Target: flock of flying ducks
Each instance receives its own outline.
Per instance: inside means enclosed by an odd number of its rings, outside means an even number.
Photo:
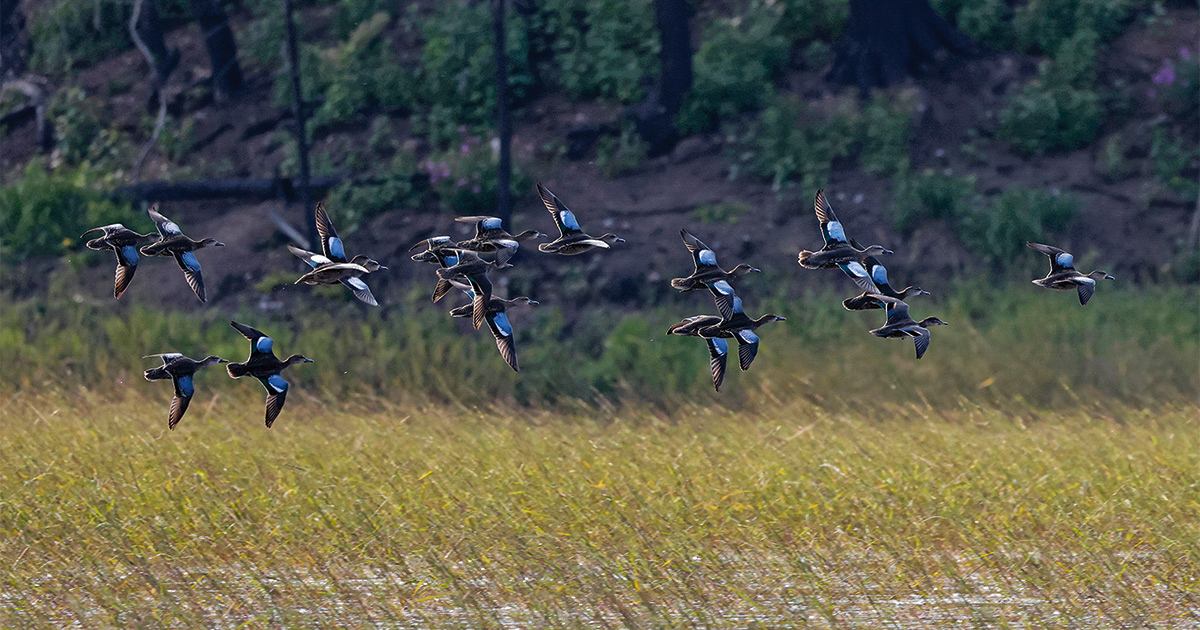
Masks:
[[[475,225],[474,237],[456,243],[448,236],[433,236],[411,246],[412,260],[438,265],[432,299],[437,302],[457,288],[470,300],[448,312],[453,318],[470,318],[475,329],[487,323],[502,358],[515,371],[519,371],[512,325],[506,313],[510,306],[539,304],[527,296],[504,298],[494,295],[489,272],[514,266],[509,262],[523,241],[547,237],[533,229],[510,235],[495,216],[469,216],[454,220]],[[905,299],[929,293],[916,286],[895,291],[878,256],[894,253],[878,244],[863,248],[845,232],[822,191],[818,190],[813,204],[825,245],[817,251],[801,250],[797,262],[806,269],[841,269],[863,292],[842,302],[847,311],[883,309],[887,319],[882,327],[868,331],[879,338],[912,338],[918,360],[929,348],[931,327],[948,323],[936,317],[914,320]],[[730,281],[761,270],[742,263],[727,271],[719,266],[714,250],[683,228],[680,237],[691,254],[695,269],[689,276],[670,280],[671,287],[683,292],[706,290],[712,295],[719,315],[688,316],[667,330],[667,334],[703,338],[708,346],[713,386],[718,392],[724,379],[730,338],[737,343],[740,369],[747,370],[757,354],[760,341],[755,331],[766,323],[786,320],[772,313],[750,318]],[[314,361],[297,353],[281,361],[274,353],[274,339],[252,327],[232,320],[231,325],[250,342],[250,355],[244,363],[231,363],[214,355],[198,361],[173,351],[144,357],[161,359],[164,364],[144,371],[146,380],[172,380],[175,389],[168,416],[168,427],[173,430],[186,411],[194,392],[193,374],[210,364],[225,363],[232,379],[250,375],[266,388],[265,425],[270,428],[283,408],[289,385],[280,372],[293,365]],[[207,301],[197,250],[224,245],[210,238],[195,240],[183,234],[178,225],[158,212],[156,206],[147,211],[157,228],[157,234],[139,234],[118,223],[95,228],[84,235],[101,230],[102,235],[86,242],[89,249],[114,251],[117,259],[113,296],[119,299],[130,285],[142,256],[173,257],[199,300]],[[323,252],[315,253],[289,245],[289,251],[312,267],[295,284],[346,286],[360,302],[379,306],[363,277],[387,267],[363,254],[347,258],[344,242],[337,234],[323,204],[317,204],[314,217]],[[559,237],[538,246],[540,252],[569,256],[607,249],[625,241],[612,233],[597,237],[584,233],[575,215],[558,197],[539,183],[536,189],[559,230]],[[1074,257],[1063,249],[1036,243],[1026,245],[1050,258],[1051,272],[1032,283],[1051,289],[1077,291],[1081,305],[1086,305],[1094,293],[1097,280],[1114,278],[1102,270],[1084,274],[1074,268]]]

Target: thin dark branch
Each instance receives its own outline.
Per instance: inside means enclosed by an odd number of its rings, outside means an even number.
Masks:
[[[283,9],[285,14],[287,63],[290,74],[295,135],[298,153],[300,172],[300,196],[303,209],[302,216],[311,210],[311,201],[309,195],[310,169],[303,95],[297,46],[291,0],[283,0]],[[308,233],[310,244],[319,241],[314,221],[303,221],[309,226]]]
[[[508,83],[505,18],[506,0],[493,0],[493,21],[495,68],[496,113],[499,144],[497,183],[497,216],[506,222],[510,221],[512,209],[511,186],[511,118],[508,101]]]

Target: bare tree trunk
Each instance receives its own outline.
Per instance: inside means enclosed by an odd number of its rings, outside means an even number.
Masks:
[[[243,83],[243,76],[237,58],[237,48],[235,39],[228,23],[228,17],[219,0],[190,0],[191,11],[198,22],[204,37],[212,68],[212,85],[216,95],[227,97],[241,90]]]
[[[687,0],[655,0],[655,11],[660,40],[660,81],[643,102],[631,108],[627,115],[634,123],[639,134],[649,145],[650,155],[660,154],[670,150],[678,139],[675,127],[675,121],[693,81],[692,56],[689,22],[693,10]]]
[[[511,118],[508,102],[508,82],[505,23],[506,0],[492,0],[493,12],[496,106],[497,129],[499,140],[499,148],[497,180],[497,202],[496,215],[506,223],[510,222],[512,209],[511,188]]]
[[[154,0],[135,0],[133,15],[130,22],[130,34],[135,44],[151,66],[151,93],[148,105],[155,107],[160,99],[160,92],[180,60],[179,50],[167,48],[158,12]]]
[[[306,129],[306,117],[300,73],[300,67],[291,0],[283,0],[283,10],[285,14],[287,60],[291,81],[295,130],[300,171],[300,198],[303,209],[301,215],[303,224],[308,226],[309,245],[312,246],[320,240],[314,220],[308,220],[307,214],[312,208],[309,192],[310,178],[309,150]]]
[[[130,35],[136,47],[146,59],[150,69],[150,79],[152,91],[151,101],[157,100],[158,105],[155,125],[150,137],[143,147],[132,168],[132,178],[135,183],[140,180],[141,169],[150,152],[156,144],[166,120],[168,98],[160,92],[165,86],[170,70],[163,71],[160,64],[165,60],[161,57],[156,58],[152,48],[143,38],[139,22],[143,17],[146,8],[153,12],[153,17],[148,19],[153,23],[149,29],[157,38],[157,45],[162,51],[166,50],[157,18],[157,13],[153,11],[153,0],[135,0],[129,26]]]
[[[935,60],[940,56],[972,56],[982,52],[982,47],[949,23],[934,11],[927,0],[850,0],[850,15],[845,34],[835,47],[835,60],[827,78],[832,82],[857,86],[864,94],[869,88],[890,85],[918,72],[921,65]]]
[[[29,45],[29,39],[25,31],[25,18],[18,8],[19,0],[0,0],[0,80],[19,77],[26,72],[27,66],[24,54]]]

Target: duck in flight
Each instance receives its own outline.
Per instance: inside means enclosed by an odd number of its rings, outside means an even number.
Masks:
[[[474,252],[457,250],[457,263],[436,270],[440,280],[434,294],[435,302],[447,293],[455,280],[465,281],[471,289],[472,301],[472,324],[476,329],[480,328],[485,320],[488,306],[491,302],[492,285],[488,276],[489,263]]]
[[[513,328],[506,314],[506,309],[511,306],[525,304],[533,307],[539,303],[525,296],[509,299],[491,297],[487,305],[485,318],[494,337],[500,354],[507,364],[515,371],[520,371],[516,355]],[[449,312],[452,317],[468,317],[473,315],[474,303],[456,307]]]
[[[854,246],[847,237],[843,226],[834,213],[822,190],[817,191],[814,202],[814,208],[825,243],[822,249],[815,252],[806,250],[799,252],[798,261],[801,266],[808,269],[817,269],[840,268],[864,291],[878,293],[862,261],[869,256],[894,253],[879,245],[872,245],[864,249],[860,249]]]
[[[118,223],[90,229],[79,238],[83,238],[96,231],[103,232],[100,236],[87,241],[86,246],[93,250],[114,250],[117,260],[114,283],[114,298],[119,299],[127,289],[133,278],[139,262],[139,254],[138,247],[155,239],[155,234],[140,234]]]
[[[248,375],[259,380],[267,391],[265,403],[265,422],[267,429],[271,427],[283,408],[289,387],[289,383],[280,376],[281,371],[298,363],[312,363],[312,360],[298,354],[291,355],[286,360],[280,361],[273,352],[274,340],[257,329],[231,320],[231,325],[251,343],[251,352],[245,363],[229,363],[226,368],[230,376],[236,379]]]
[[[695,270],[689,276],[671,279],[670,285],[681,292],[687,292],[706,287],[712,294],[721,316],[727,318],[733,315],[733,305],[734,291],[729,281],[746,274],[760,272],[760,270],[747,264],[740,264],[727,272],[718,265],[715,252],[696,237],[685,229],[681,229],[680,233],[685,245],[692,254]]]
[[[187,282],[201,302],[206,302],[206,295],[200,263],[194,251],[207,247],[223,247],[224,244],[208,237],[197,241],[183,234],[176,223],[168,219],[157,211],[157,205],[148,210],[148,214],[155,223],[161,238],[156,242],[140,247],[141,254],[148,256],[169,256],[174,258],[182,271]]]
[[[473,251],[480,254],[493,254],[496,262],[503,264],[515,254],[521,242],[527,240],[546,237],[546,235],[535,230],[526,230],[516,235],[509,234],[502,226],[502,220],[496,217],[486,216],[457,217],[454,221],[473,224],[475,228],[475,236],[471,239],[458,242],[455,247],[464,250]]]
[[[537,189],[542,200],[547,209],[553,216],[560,233],[559,237],[550,242],[539,244],[538,251],[563,255],[576,255],[595,249],[610,249],[613,244],[626,242],[622,238],[610,233],[595,238],[583,232],[573,212],[566,207],[555,195],[540,183],[537,183]]]
[[[848,310],[866,310],[884,308],[883,304],[871,295],[882,295],[902,300],[915,295],[929,295],[929,293],[918,287],[909,286],[900,291],[896,291],[889,283],[886,268],[873,256],[869,256],[864,260],[863,265],[877,290],[873,292],[866,291],[859,295],[843,301],[843,306]]]
[[[887,319],[884,326],[870,331],[872,335],[883,338],[912,338],[915,346],[916,356],[918,360],[925,354],[930,342],[930,333],[929,328],[936,325],[948,325],[948,323],[936,317],[928,317],[918,322],[912,319],[909,313],[909,306],[904,302],[895,298],[876,294],[871,297],[879,302],[886,310]]]
[[[1075,269],[1073,255],[1059,248],[1038,243],[1028,242],[1027,246],[1050,257],[1051,269],[1044,278],[1032,280],[1033,284],[1051,289],[1062,290],[1077,290],[1080,305],[1086,305],[1091,298],[1095,290],[1097,280],[1104,279],[1114,280],[1114,277],[1103,271],[1094,271],[1088,274],[1083,274]]]
[[[732,336],[728,334],[718,335],[716,327],[720,324],[723,318],[711,315],[699,315],[684,319],[667,330],[668,335],[692,336],[704,338],[710,355],[710,368],[712,375],[712,380],[715,390],[719,392],[725,376],[728,352],[728,345],[725,339]],[[712,333],[712,336],[706,336],[700,332]]]
[[[344,243],[337,234],[323,202],[319,202],[314,212],[314,219],[321,242],[322,254],[317,254],[289,245],[289,251],[304,261],[311,267],[310,271],[300,277],[294,284],[325,285],[342,284],[349,288],[356,298],[370,306],[379,306],[362,276],[381,270],[386,270],[387,267],[365,255],[360,254],[347,261]]]
[[[227,363],[227,360],[214,356],[209,356],[199,362],[177,352],[148,355],[142,358],[160,358],[164,364],[144,371],[144,378],[149,381],[171,379],[174,387],[174,393],[169,410],[168,419],[168,428],[173,431],[187,410],[195,391],[193,378],[195,373],[201,368],[218,363]]]

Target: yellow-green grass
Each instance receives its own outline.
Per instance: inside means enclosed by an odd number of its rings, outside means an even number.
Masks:
[[[887,405],[874,421],[801,401],[765,403],[741,412],[683,403],[666,414],[627,404],[566,414],[520,408],[421,405],[363,397],[335,403],[296,392],[273,430],[262,427],[261,393],[252,388],[209,392],[202,388],[178,431],[164,430],[169,386],[160,382],[139,393],[90,390],[22,391],[3,401],[0,450],[0,628],[588,627],[1041,628],[1200,628],[1200,408],[1180,402],[1144,411],[1103,400],[1068,411],[1000,412],[966,404],[954,409],[909,403]]]

